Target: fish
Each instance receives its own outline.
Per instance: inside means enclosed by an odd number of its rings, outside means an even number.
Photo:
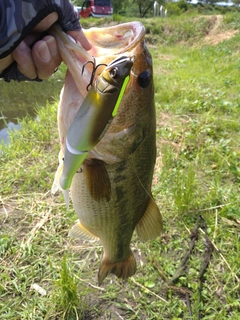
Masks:
[[[52,193],[56,193],[59,189],[63,191],[67,206],[69,201],[69,193],[60,186],[60,179],[64,167],[66,143],[70,127],[74,128],[74,135],[78,135],[76,116],[86,102],[89,84],[94,84],[101,78],[104,71],[115,60],[134,57],[128,80],[117,111],[111,119],[107,120],[94,144],[88,139],[89,147],[86,155],[81,163],[65,187],[69,187],[71,200],[78,219],[69,232],[70,237],[91,241],[99,240],[103,248],[103,253],[98,273],[98,286],[102,285],[105,278],[111,273],[124,280],[134,275],[137,269],[136,259],[130,247],[133,234],[135,230],[140,239],[144,241],[155,239],[161,234],[163,226],[162,216],[152,194],[152,182],[156,157],[156,120],[154,96],[153,66],[151,55],[144,40],[145,28],[141,22],[135,21],[114,26],[84,30],[86,36],[92,45],[92,49],[86,53],[79,43],[74,43],[56,26],[49,32],[55,36],[62,59],[67,66],[66,78],[61,94],[58,109],[58,129],[60,142],[59,163],[52,187]],[[99,124],[94,121],[87,120],[85,126],[92,129]],[[81,142],[81,128],[79,128],[79,138]],[[83,65],[85,70],[82,76]]]

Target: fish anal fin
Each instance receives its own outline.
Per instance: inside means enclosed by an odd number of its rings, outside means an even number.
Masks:
[[[128,258],[127,259],[123,261],[113,262],[108,261],[106,257],[102,259],[101,265],[99,269],[98,276],[98,283],[100,287],[103,281],[110,273],[114,274],[119,278],[125,280],[130,277],[134,275],[136,271],[136,261],[134,256],[131,250],[130,249],[130,254]]]
[[[96,159],[92,159],[90,160],[86,160],[84,161],[84,165],[83,172],[85,175],[86,182],[89,193],[94,200],[99,201],[105,199],[110,202],[111,194],[111,185],[107,170],[106,170],[104,162],[100,160]]]
[[[85,228],[79,220],[78,220],[75,225],[71,228],[69,232],[69,236],[76,239],[80,239],[88,241],[95,241],[99,239],[99,238]]]
[[[157,238],[161,232],[162,230],[163,225],[162,220],[162,216],[157,205],[152,197],[150,197],[149,200],[148,204],[143,216],[142,216],[140,220],[136,226],[136,231],[141,240],[145,241]]]

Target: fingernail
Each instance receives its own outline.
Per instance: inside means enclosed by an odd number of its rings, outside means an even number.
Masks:
[[[25,51],[26,47],[27,49],[28,47],[24,41],[20,42],[20,43],[17,48],[21,51]]]
[[[53,38],[55,37],[50,37],[52,38],[47,39],[47,41],[46,41],[48,45],[49,50],[51,54],[51,56],[54,56],[58,54],[58,50],[56,42],[57,41]]]
[[[38,52],[40,56],[44,61],[48,62],[51,58],[51,56],[47,45],[44,41],[37,49]]]

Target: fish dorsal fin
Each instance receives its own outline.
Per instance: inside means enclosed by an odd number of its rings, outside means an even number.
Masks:
[[[99,238],[93,234],[89,231],[81,224],[80,220],[78,220],[75,225],[71,228],[69,232],[69,236],[76,239],[80,239],[88,241],[95,241]]]
[[[85,175],[86,182],[89,193],[94,200],[99,201],[105,199],[110,202],[111,194],[111,185],[107,170],[106,170],[104,162],[100,160],[96,159],[92,159],[90,160],[85,160],[84,163],[84,167],[83,172]]]
[[[161,233],[162,229],[162,217],[158,207],[152,197],[150,197],[149,200],[147,207],[144,214],[141,218],[136,227],[136,229],[137,233],[141,240],[145,241],[157,238],[157,236]]]

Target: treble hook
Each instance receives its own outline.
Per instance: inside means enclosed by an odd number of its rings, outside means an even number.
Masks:
[[[95,57],[91,57],[93,58],[93,61],[90,61],[90,60],[84,63],[82,69],[82,75],[83,75],[85,67],[88,63],[92,64],[93,66],[93,68],[89,84],[87,85],[86,89],[87,91],[91,90],[88,88],[91,87],[93,83],[94,77],[95,77],[96,71],[99,66],[108,66],[105,64],[100,64],[96,66],[96,61]]]

